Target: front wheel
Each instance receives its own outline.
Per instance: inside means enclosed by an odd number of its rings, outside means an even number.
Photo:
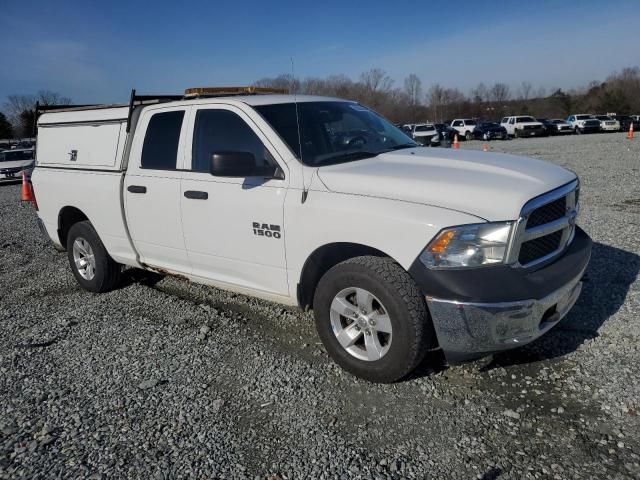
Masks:
[[[121,267],[110,257],[97,233],[89,221],[83,221],[75,224],[70,228],[67,238],[67,247],[68,259],[73,273],[80,286],[86,290],[98,293],[106,292],[114,288],[118,281],[120,275]]]
[[[364,256],[347,260],[333,267],[321,279],[314,297],[314,312],[318,334],[329,354],[342,368],[359,377],[375,382],[387,383],[396,381],[404,377],[420,363],[429,347],[435,343],[435,334],[428,313],[425,300],[414,282],[405,270],[389,258]]]

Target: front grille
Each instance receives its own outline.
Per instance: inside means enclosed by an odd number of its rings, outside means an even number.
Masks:
[[[531,240],[522,243],[518,260],[521,265],[525,265],[552,253],[560,248],[560,240],[561,242],[563,232],[559,230],[548,235]]]
[[[528,229],[560,219],[566,214],[566,197],[561,197],[561,198],[542,206],[533,211],[530,215],[527,224]]]
[[[516,266],[529,268],[537,264],[544,259],[550,258],[555,254],[560,254],[570,243],[574,235],[575,219],[578,209],[579,184],[576,180],[564,186],[532,199],[523,206],[517,228],[509,258]]]

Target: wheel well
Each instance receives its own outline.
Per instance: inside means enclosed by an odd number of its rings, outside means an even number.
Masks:
[[[80,210],[75,207],[67,206],[62,208],[58,217],[58,237],[61,245],[66,249],[67,236],[70,229],[74,224],[83,221],[88,220],[87,216]]]
[[[388,255],[374,248],[359,244],[340,242],[325,245],[315,250],[306,261],[301,275],[300,282],[297,287],[297,294],[299,306],[305,309],[312,306],[316,288],[323,275],[331,268],[339,263],[354,257],[363,256],[374,256],[387,257]]]

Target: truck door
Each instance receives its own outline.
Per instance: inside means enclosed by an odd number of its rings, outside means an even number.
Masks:
[[[123,192],[127,223],[131,237],[142,262],[150,266],[179,273],[190,273],[190,263],[186,253],[180,217],[180,182],[184,158],[187,118],[188,111],[183,107],[170,107],[166,108],[152,108],[142,112],[132,146]]]
[[[283,214],[288,178],[277,179],[252,176],[241,178],[214,176],[210,173],[210,161],[214,152],[252,152],[258,166],[277,165],[286,173],[286,167],[271,144],[246,113],[234,106],[209,104],[194,109],[188,135],[191,144],[187,146],[187,166],[182,178],[180,195],[185,243],[193,274],[216,283],[228,284],[276,295],[288,295],[284,237],[286,233]]]

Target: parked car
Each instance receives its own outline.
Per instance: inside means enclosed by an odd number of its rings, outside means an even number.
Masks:
[[[415,124],[403,124],[400,128],[404,133],[411,137],[412,135],[412,131]]]
[[[440,138],[437,130],[433,124],[417,124],[412,127],[411,133],[411,138],[421,144],[428,146],[440,146]]]
[[[457,132],[459,136],[467,140],[473,139],[473,133],[477,123],[474,119],[454,119],[449,125]]]
[[[607,132],[616,132],[620,131],[620,122],[617,120],[607,115],[594,115],[594,118],[600,121],[600,131]]]
[[[541,119],[536,119],[542,123],[546,131],[547,135],[552,135],[573,134],[573,127],[568,123],[564,120],[560,119],[548,119],[545,118]]]
[[[405,376],[423,361],[428,350],[438,347],[450,362],[462,361],[530,343],[557,325],[577,301],[592,247],[590,237],[576,225],[579,181],[575,173],[552,163],[511,155],[474,151],[421,148],[378,114],[355,102],[324,97],[265,94],[186,98],[171,96],[154,105],[132,95],[131,106],[56,110],[38,117],[37,165],[32,176],[40,228],[57,247],[67,251],[70,268],[82,289],[101,293],[116,287],[123,265],[155,271],[285,304],[313,308],[318,335],[332,358],[347,371],[371,381],[392,382]],[[358,142],[332,143],[326,133],[351,135],[354,127],[368,132]]]
[[[20,149],[6,150],[0,153],[0,175],[10,179],[15,178],[23,171],[30,175],[34,165],[34,148],[28,149]]]
[[[483,122],[478,124],[474,130],[473,135],[475,139],[479,139],[487,141],[494,139],[499,139],[504,140],[508,139],[507,130],[497,122]]]
[[[608,115],[612,118],[618,121],[620,125],[620,131],[628,131],[630,126],[634,121],[632,117],[628,115],[619,115],[615,114],[617,115]],[[640,122],[636,122],[634,125],[634,129],[637,129],[636,128]]]
[[[501,124],[507,131],[508,135],[518,138],[519,137],[526,137],[541,136],[545,135],[545,129],[542,123],[537,121],[536,119],[530,116],[509,116],[504,118],[501,120]]]
[[[448,142],[453,141],[457,130],[454,130],[449,124],[443,123],[436,123],[434,125],[439,134],[441,141]]]
[[[590,114],[575,114],[570,116],[565,120],[573,127],[575,134],[590,133],[595,133],[600,131],[600,121],[596,119]]]

